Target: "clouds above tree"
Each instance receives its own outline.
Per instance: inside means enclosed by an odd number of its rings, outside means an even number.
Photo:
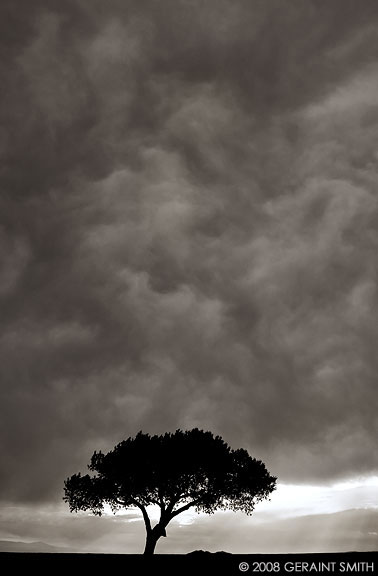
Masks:
[[[2,48],[6,56],[0,69],[2,93],[0,232],[1,379],[2,487],[5,498],[27,500],[57,498],[63,479],[84,462],[95,447],[106,449],[141,429],[154,433],[195,426],[219,432],[232,446],[244,446],[282,480],[316,480],[376,471],[377,277],[376,116],[376,2],[311,2],[239,1],[233,2],[165,1],[163,11],[159,2],[22,2],[2,2]]]

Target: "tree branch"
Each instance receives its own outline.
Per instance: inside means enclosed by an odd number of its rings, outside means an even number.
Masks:
[[[145,524],[147,533],[149,533],[152,531],[151,524],[147,511],[144,505],[140,503],[137,500],[133,499],[130,502],[139,508],[141,510]]]
[[[158,489],[159,501],[159,505],[161,509],[161,513],[164,514],[165,514],[166,510],[166,506],[165,505],[161,488],[161,486],[160,485]]]
[[[190,494],[189,493],[185,494],[186,493],[182,493],[174,497],[173,496],[167,507],[167,513],[170,514],[172,513],[174,506],[180,502],[180,501],[184,500],[189,497],[190,497]]]
[[[182,512],[187,510],[191,507],[194,506],[200,502],[201,502],[201,499],[197,499],[197,500],[192,501],[185,505],[181,507],[176,510],[171,512],[170,517],[173,518]]]

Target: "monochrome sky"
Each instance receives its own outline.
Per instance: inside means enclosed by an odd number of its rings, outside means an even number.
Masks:
[[[0,8],[0,157],[0,407],[1,449],[0,498],[5,506],[25,510],[61,505],[63,479],[85,467],[94,449],[106,450],[139,430],[156,433],[197,426],[221,435],[233,448],[244,447],[285,484],[324,485],[378,475],[377,315],[378,229],[378,3],[374,0],[137,0],[2,0]],[[14,527],[5,536],[19,534]]]

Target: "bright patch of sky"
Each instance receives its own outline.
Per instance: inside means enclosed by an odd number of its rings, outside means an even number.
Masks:
[[[323,514],[330,514],[352,509],[371,508],[378,508],[378,475],[369,477],[357,477],[328,485],[310,485],[278,484],[276,490],[269,501],[265,501],[258,504],[253,515],[254,520],[260,522],[269,521],[273,518],[290,518],[300,516]],[[194,523],[199,515],[192,510],[188,510],[179,515],[176,520],[181,526]],[[142,516],[136,516],[133,509],[118,511],[117,515],[133,516],[128,521],[133,522],[142,521]],[[158,521],[160,512],[158,506],[150,506],[148,510],[152,522]],[[106,514],[113,515],[110,509],[106,508]],[[217,514],[228,514],[228,512],[217,511]]]

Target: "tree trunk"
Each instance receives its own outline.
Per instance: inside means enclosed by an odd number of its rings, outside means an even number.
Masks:
[[[144,552],[144,556],[153,556],[154,552],[157,542],[161,536],[166,536],[165,526],[158,524],[151,530],[147,530],[146,542]]]
[[[147,556],[153,556],[156,545],[158,539],[155,534],[154,535],[152,531],[148,534],[147,534],[145,547],[144,551],[144,555]]]

